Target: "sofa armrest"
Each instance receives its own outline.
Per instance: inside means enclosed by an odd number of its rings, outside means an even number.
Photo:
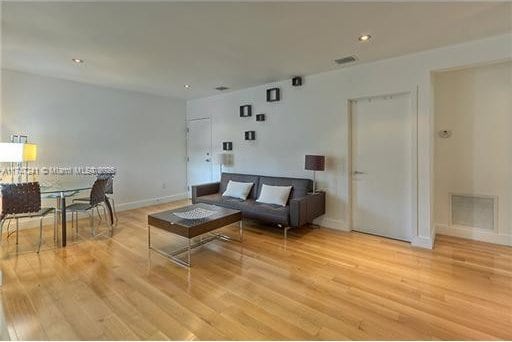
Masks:
[[[290,200],[290,225],[293,227],[299,227],[308,224],[312,223],[313,219],[322,215],[325,214],[325,192],[321,192],[314,194],[309,194],[301,198],[294,199]]]
[[[192,203],[195,204],[196,202],[197,197],[213,194],[218,193],[220,188],[220,184],[221,183],[218,182],[214,183],[210,183],[192,186],[191,195],[192,193]]]
[[[295,227],[299,227],[307,224],[307,211],[308,199],[307,197],[308,196],[296,199],[290,199],[290,226]]]

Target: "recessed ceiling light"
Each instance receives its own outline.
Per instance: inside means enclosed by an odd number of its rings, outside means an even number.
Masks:
[[[360,40],[358,41],[364,42],[369,41],[371,39],[371,35],[367,34],[363,34],[365,35],[361,35],[358,39]]]
[[[72,61],[79,64],[80,63],[84,63],[84,60],[77,58],[73,58]]]
[[[184,87],[186,88],[190,88],[191,86],[187,84],[185,84]]]

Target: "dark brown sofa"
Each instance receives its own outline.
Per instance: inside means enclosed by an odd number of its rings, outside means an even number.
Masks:
[[[325,213],[325,193],[311,194],[312,186],[312,181],[309,179],[289,178],[230,173],[223,173],[220,182],[198,185],[192,187],[192,202],[211,204],[239,210],[242,212],[243,217],[259,220],[264,222],[276,224],[280,227],[284,228],[284,235],[287,236],[287,230],[291,227],[300,227],[312,223],[313,219],[322,215]],[[263,184],[277,186],[293,186],[286,207],[276,205],[260,203],[256,202],[261,190]],[[237,198],[223,197],[222,194],[226,189],[229,180],[240,182],[252,182],[254,185],[246,201]]]

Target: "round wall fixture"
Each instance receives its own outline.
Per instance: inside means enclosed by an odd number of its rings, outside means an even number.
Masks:
[[[452,134],[452,131],[450,130],[440,130],[438,133],[439,137],[444,138],[450,138]]]

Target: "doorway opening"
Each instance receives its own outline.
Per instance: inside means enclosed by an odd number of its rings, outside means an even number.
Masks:
[[[205,118],[201,119],[188,120],[187,125],[187,176],[188,190],[189,198],[191,195],[191,186],[201,184],[212,182],[212,137],[211,118]]]

